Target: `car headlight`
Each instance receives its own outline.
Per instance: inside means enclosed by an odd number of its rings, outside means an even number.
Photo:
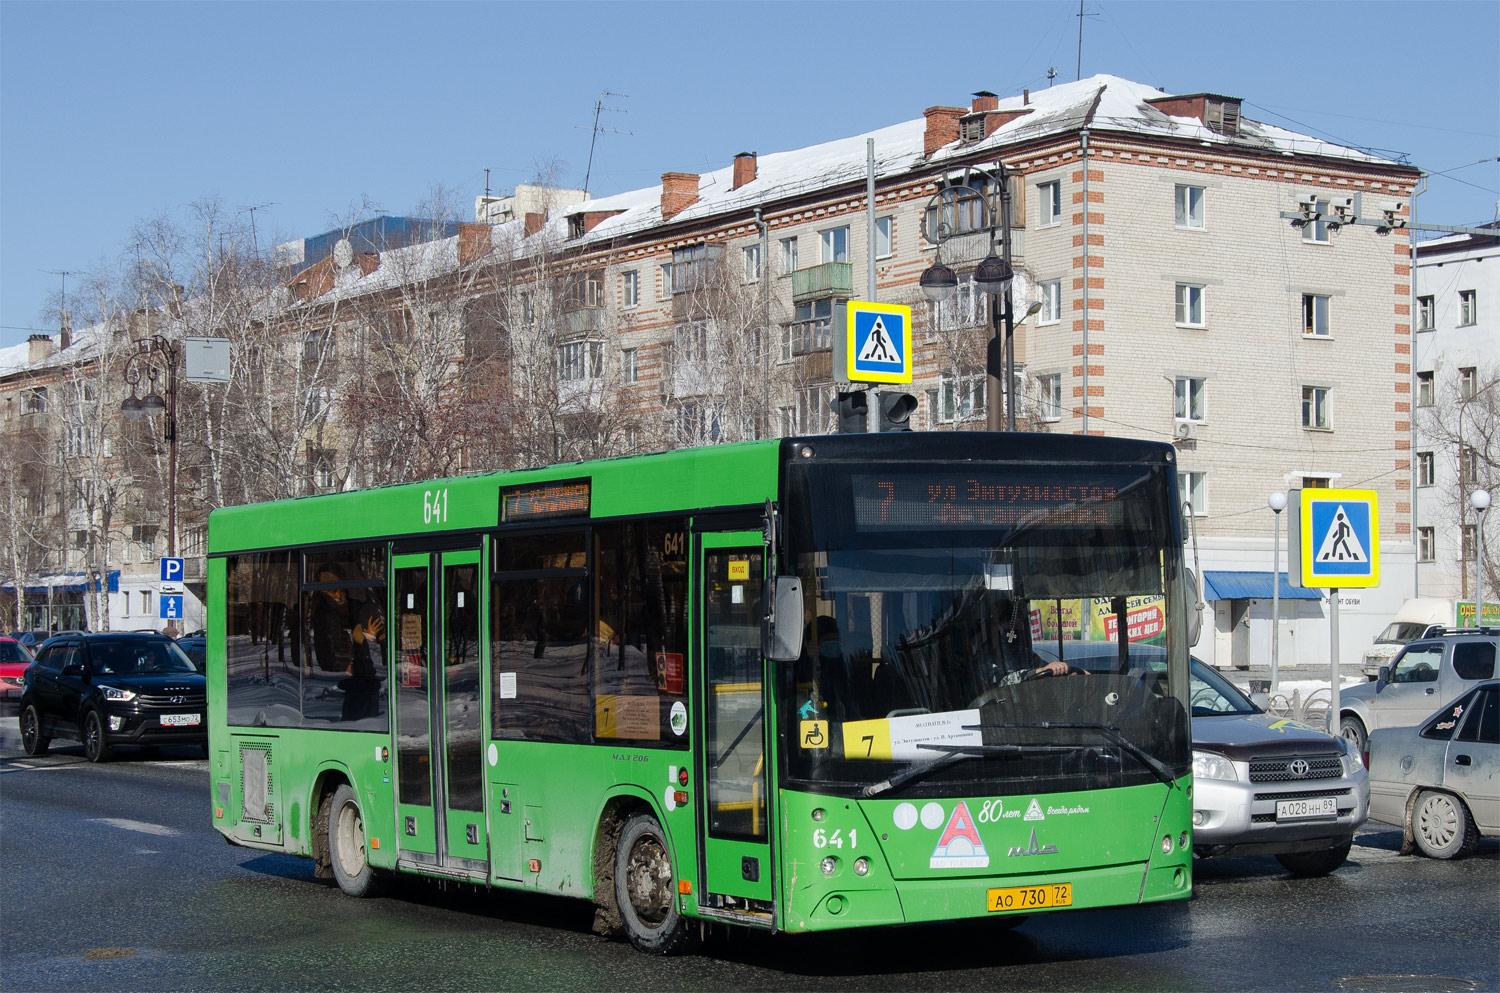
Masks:
[[[100,688],[106,700],[113,702],[125,702],[133,699],[137,696],[136,691],[109,686],[101,686]]]
[[[1223,756],[1214,753],[1194,750],[1193,755],[1193,776],[1199,779],[1236,781],[1238,777],[1233,764]]]
[[[1338,742],[1341,749],[1340,760],[1344,776],[1355,776],[1365,769],[1363,758],[1346,739],[1339,738]]]

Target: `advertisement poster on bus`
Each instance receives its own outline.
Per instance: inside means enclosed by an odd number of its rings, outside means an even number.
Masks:
[[[1034,603],[1030,613],[1032,641],[1082,640],[1093,641],[1116,640],[1118,623],[1110,598],[1095,598],[1088,602],[1087,615],[1082,600],[1057,600]],[[1142,596],[1127,598],[1127,636],[1129,641],[1158,645],[1165,640],[1165,598],[1161,596]]]

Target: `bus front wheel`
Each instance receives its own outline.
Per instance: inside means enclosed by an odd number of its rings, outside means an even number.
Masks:
[[[697,931],[678,911],[674,870],[664,833],[655,817],[648,813],[637,813],[628,818],[620,835],[615,856],[615,891],[622,922],[630,942],[642,952],[665,955],[680,954],[691,950],[697,943]]]
[[[374,896],[377,889],[376,870],[368,864],[366,857],[366,838],[357,796],[352,788],[342,783],[335,791],[328,806],[327,832],[330,862],[337,883],[343,893],[356,898]]]

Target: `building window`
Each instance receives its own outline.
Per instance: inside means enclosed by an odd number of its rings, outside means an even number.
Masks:
[[[798,389],[796,393],[796,431],[791,433],[814,434],[822,434],[831,431],[833,415],[831,388],[826,386],[811,386]]]
[[[1062,375],[1058,373],[1038,376],[1040,398],[1040,415],[1044,421],[1056,421],[1061,419],[1062,413]]]
[[[1318,294],[1302,294],[1302,318],[1303,332],[1305,336],[1320,336],[1325,337],[1330,335],[1329,320],[1330,296]]]
[[[1329,201],[1320,199],[1314,203],[1316,219],[1304,224],[1302,228],[1302,240],[1307,243],[1329,243],[1329,226],[1326,220],[1330,212]]]
[[[1479,478],[1479,466],[1478,449],[1472,446],[1462,446],[1459,452],[1459,462],[1460,484],[1465,489],[1477,483]]]
[[[142,615],[150,616],[152,612],[152,591],[143,589],[140,593],[140,603],[141,609],[140,611]]]
[[[666,263],[661,266],[661,299],[665,300],[671,298],[673,294],[673,267],[671,263]]]
[[[1433,371],[1417,372],[1417,406],[1422,407],[1433,406],[1435,397],[1434,376]]]
[[[633,384],[639,382],[638,350],[634,348],[621,349],[621,381],[626,384]]]
[[[1432,330],[1435,325],[1435,300],[1433,295],[1418,296],[1418,331]]]
[[[633,308],[639,305],[639,272],[632,270],[622,274],[623,306],[627,308]]]
[[[1421,526],[1417,528],[1418,542],[1418,561],[1427,562],[1435,561],[1435,528],[1430,526]]]
[[[845,226],[822,231],[820,237],[822,263],[839,262],[848,262],[848,236],[849,228]]]
[[[1328,387],[1302,386],[1302,427],[1310,429],[1331,430],[1331,419],[1329,407],[1329,391]]]
[[[783,326],[782,349],[782,361],[790,361],[794,356],[830,350],[832,346],[832,319],[834,302],[831,298],[801,303],[796,306],[793,323]]]
[[[1301,487],[1305,489],[1325,489],[1330,487],[1331,483],[1331,477],[1325,477],[1303,476],[1301,480]]]
[[[938,417],[939,423],[957,423],[985,417],[985,408],[987,377],[984,369],[968,369],[961,371],[958,375],[944,374],[939,377],[939,396]]]
[[[566,382],[573,382],[596,378],[602,376],[602,366],[603,344],[597,341],[577,341],[559,345],[559,379]]]
[[[1175,396],[1174,415],[1177,420],[1204,421],[1204,379],[1195,377],[1175,377]]]
[[[1179,471],[1178,477],[1180,496],[1183,502],[1187,504],[1193,516],[1206,516],[1206,473],[1202,471]]]
[[[894,253],[893,232],[894,219],[889,216],[877,218],[875,223],[876,245],[876,259],[891,257]]]
[[[1176,286],[1176,322],[1179,326],[1196,327],[1204,327],[1204,286],[1195,284],[1179,283]]]
[[[784,275],[798,270],[798,242],[796,237],[780,239],[781,253],[781,270]]]
[[[1477,290],[1459,290],[1459,302],[1460,306],[1459,321],[1459,326],[1470,326],[1476,324],[1478,319],[1477,308]]]
[[[1472,524],[1464,524],[1462,528],[1462,538],[1461,559],[1466,562],[1475,560],[1477,536],[1476,526]]]
[[[1175,222],[1178,227],[1198,229],[1204,228],[1204,187],[1178,184],[1175,188]]]
[[[1042,308],[1038,315],[1038,324],[1058,323],[1061,319],[1061,280],[1050,280],[1039,284],[1039,299],[1042,304]]]
[[[332,349],[332,332],[328,329],[310,332],[305,338],[303,357],[306,362],[317,362],[325,357],[331,357]]]
[[[758,282],[761,277],[762,265],[761,246],[757,244],[743,248],[744,271],[745,281],[749,283]]]
[[[43,387],[35,387],[25,391],[23,395],[23,409],[25,414],[38,414],[45,413],[47,405],[47,389]]]
[[[1460,399],[1465,401],[1473,399],[1477,391],[1477,367],[1460,367],[1459,372],[1459,393]]]
[[[698,244],[674,249],[671,267],[672,295],[700,289],[710,284],[716,263],[723,260],[723,245]]]
[[[1434,485],[1435,469],[1435,460],[1433,451],[1418,452],[1417,461],[1418,477],[1417,486],[1430,486]]]
[[[1037,184],[1039,207],[1039,226],[1054,226],[1061,224],[1062,212],[1061,189],[1060,180]]]

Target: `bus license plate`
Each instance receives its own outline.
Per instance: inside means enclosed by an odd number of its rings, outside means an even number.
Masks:
[[[1335,797],[1316,797],[1290,800],[1281,800],[1276,802],[1276,817],[1277,821],[1337,816],[1337,805]]]
[[[1056,883],[1034,886],[996,888],[987,890],[987,911],[1000,912],[1070,906],[1072,902],[1071,883]]]
[[[197,714],[182,714],[172,715],[160,715],[161,726],[172,727],[196,726],[201,723],[201,716]]]

